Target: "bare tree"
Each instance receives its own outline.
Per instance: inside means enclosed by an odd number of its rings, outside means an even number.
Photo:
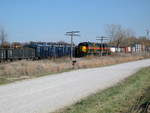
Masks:
[[[105,26],[106,34],[108,36],[109,40],[108,40],[111,46],[112,45],[115,43],[113,43],[116,36],[116,25],[114,24],[109,25],[111,24],[109,24]]]
[[[126,31],[126,35],[127,37],[131,37],[135,36],[135,32],[131,29],[127,28]]]
[[[112,45],[118,47],[118,48],[122,46],[130,46],[128,45],[134,44],[132,43],[136,40],[133,38],[135,33],[133,32],[134,31],[128,28],[129,29],[124,29],[120,26],[122,25],[109,24],[111,25],[107,25],[105,30],[106,32],[106,34],[109,38],[109,43],[112,47]]]
[[[3,46],[4,44],[8,39],[8,34],[5,29],[1,24],[0,26],[0,45]]]
[[[106,33],[109,38],[109,41],[110,45],[114,45],[118,47],[119,48],[123,43],[123,41],[126,37],[125,30],[122,29],[121,25],[110,24],[112,25],[107,25],[106,28]]]

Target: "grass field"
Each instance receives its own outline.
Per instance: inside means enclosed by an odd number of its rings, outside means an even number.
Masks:
[[[0,85],[3,84],[9,83],[12,82],[5,77],[0,77]]]
[[[150,66],[149,68],[143,69],[138,72],[132,76],[126,79],[122,82],[115,86],[111,87],[107,89],[97,93],[84,99],[85,100],[80,101],[73,105],[69,107],[64,110],[61,110],[55,113],[144,113],[144,109],[145,111],[145,113],[148,113],[145,109],[147,105],[150,100]]]
[[[30,60],[23,60],[14,62],[10,62],[2,63],[0,66],[0,84],[3,84],[15,81],[27,79],[36,77],[48,75],[56,73],[64,72],[73,70],[72,62],[70,61],[69,57],[63,57],[65,58],[46,60],[38,60],[34,61]],[[97,56],[98,57],[93,56],[89,56],[82,58],[78,58],[74,59],[77,60],[77,63],[74,69],[81,69],[97,67],[107,66],[125,62],[133,61],[148,58],[150,57],[150,56],[149,52],[148,54],[140,55],[134,55],[128,54],[130,55],[114,56],[105,56],[101,58]]]

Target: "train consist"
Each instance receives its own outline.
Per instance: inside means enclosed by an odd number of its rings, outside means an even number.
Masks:
[[[18,47],[0,48],[0,61],[10,60],[21,59],[43,59],[52,58],[56,58],[64,56],[70,56],[71,52],[71,44],[61,43],[42,43],[32,42],[34,43],[26,44],[22,47]],[[91,42],[82,42],[77,45],[79,46],[74,46],[72,49],[72,55],[75,57],[82,57],[88,55],[110,55],[111,53],[118,52],[127,52],[125,53],[133,52],[150,51],[150,47],[147,47],[143,45],[139,44],[135,44],[130,47],[123,47],[119,48],[115,47],[109,47],[107,44],[103,43],[103,44]]]
[[[23,59],[38,59],[53,58],[65,56],[70,56],[71,52],[71,45],[69,44],[64,44],[46,43],[32,43],[24,45],[24,47],[20,48],[0,48],[0,61],[6,60]],[[110,52],[107,44],[103,44],[88,42],[82,42],[77,46],[73,47],[72,52],[73,56],[75,57],[79,57],[87,55],[91,55],[91,54],[95,55],[104,54],[110,54]]]
[[[63,43],[41,43],[33,42],[29,44],[26,44],[22,47],[16,47],[2,48],[1,46],[0,51],[0,61],[10,60],[21,59],[41,59],[56,58],[66,56],[70,56],[71,52],[71,44]],[[133,44],[132,46],[126,47],[119,47],[121,48],[113,47],[109,47],[107,44],[103,43],[103,44],[91,42],[82,42],[77,45],[79,46],[74,46],[72,49],[72,55],[75,57],[82,57],[88,55],[109,55],[116,52],[127,52],[125,53],[133,52],[150,51],[150,47],[147,47],[141,44]]]

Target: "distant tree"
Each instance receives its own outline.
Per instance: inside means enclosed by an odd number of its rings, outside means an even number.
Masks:
[[[137,37],[133,36],[131,36],[130,39],[130,44],[136,44],[138,40]]]
[[[114,24],[109,25],[111,24],[109,24],[105,26],[105,30],[107,37],[108,35],[109,40],[108,41],[110,45],[114,45],[114,40],[116,36],[116,25]]]
[[[115,46],[114,45],[118,47],[119,48],[121,46],[123,46],[123,42],[126,37],[125,31],[126,30],[122,29],[121,25],[109,24],[111,25],[106,25],[106,29],[104,30],[106,30],[106,34],[109,38],[109,43],[111,46]]]
[[[135,32],[132,30],[128,28],[125,30],[125,34],[126,38],[124,40],[124,46],[130,46],[136,42],[137,40],[137,38],[135,36]]]
[[[0,27],[0,45],[3,46],[8,39],[8,34],[5,29],[1,24]]]
[[[13,42],[12,45],[15,46],[20,46],[23,45],[19,42]]]
[[[58,44],[67,44],[67,42],[61,40],[56,43]]]
[[[125,32],[127,37],[131,37],[135,36],[135,32],[132,30],[128,28],[125,30]]]
[[[123,42],[123,47],[131,45],[131,41],[130,37],[129,37],[125,38],[125,40]]]
[[[105,31],[107,36],[109,37],[109,45],[112,46],[121,47],[128,46],[132,46],[130,45],[135,43],[135,41],[137,41],[136,37],[133,35],[136,33],[132,32],[134,31],[128,28],[129,29],[124,29],[120,26],[122,25],[109,24],[111,25],[106,25]]]
[[[71,44],[64,41],[61,40],[56,43],[58,44],[64,44],[69,45]],[[73,46],[75,46],[75,43],[73,41]]]
[[[140,44],[142,44],[149,47],[150,45],[150,40],[149,40],[145,37],[138,37],[140,38],[136,41]]]
[[[3,44],[3,46],[10,47],[11,47],[11,43],[10,43],[7,41],[6,40]]]

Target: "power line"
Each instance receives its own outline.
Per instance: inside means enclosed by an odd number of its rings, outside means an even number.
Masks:
[[[67,36],[71,36],[71,49],[70,58],[72,61],[72,55],[73,57],[72,53],[73,49],[72,51],[73,47],[73,36],[81,36],[78,34],[74,34],[76,33],[80,33],[80,31],[73,31],[69,32],[66,32],[65,36],[66,35]]]

